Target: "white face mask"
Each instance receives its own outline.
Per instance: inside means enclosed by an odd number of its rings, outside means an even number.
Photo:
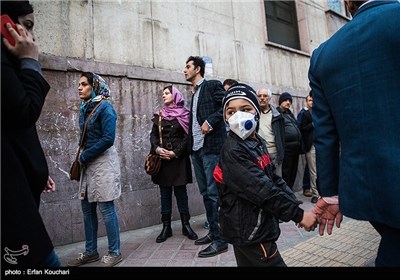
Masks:
[[[244,140],[250,136],[255,130],[257,125],[257,123],[255,119],[255,115],[252,114],[247,112],[237,111],[239,112],[234,113],[228,120],[230,130],[233,132],[238,136]]]

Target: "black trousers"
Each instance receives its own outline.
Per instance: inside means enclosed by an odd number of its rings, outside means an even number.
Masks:
[[[293,189],[297,173],[299,157],[299,151],[300,149],[298,145],[294,145],[296,146],[285,146],[284,159],[283,158],[282,169],[282,177],[291,189]]]
[[[178,209],[180,213],[189,213],[188,200],[187,189],[186,185],[182,185],[180,186],[160,186],[161,202],[161,214],[171,214],[172,212],[172,192],[174,192],[176,199]]]
[[[275,242],[269,242],[267,243],[259,243],[246,246],[241,246],[233,245],[234,251],[235,256],[238,267],[254,266],[255,267],[287,267],[279,252],[277,246]]]
[[[305,165],[303,179],[303,183],[302,181],[303,185],[302,187],[304,192],[304,190],[311,190],[311,188],[310,175],[309,170],[307,162]]]
[[[378,249],[377,258],[376,256],[375,265],[377,267],[400,267],[400,229],[387,226],[387,225],[375,222],[370,222],[377,231],[381,236],[381,240]]]

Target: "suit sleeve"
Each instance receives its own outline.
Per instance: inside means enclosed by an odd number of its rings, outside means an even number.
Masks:
[[[212,82],[212,87],[211,91],[213,96],[212,95],[213,100],[216,105],[218,109],[217,111],[212,114],[209,115],[206,120],[213,127],[215,127],[219,125],[223,119],[223,114],[222,109],[223,111],[222,105],[222,101],[226,92],[223,87],[221,82],[216,80]]]
[[[316,74],[317,57],[318,57],[315,50],[312,57],[308,75],[313,98],[313,106],[312,117],[314,126],[313,135],[314,146],[316,150],[317,180],[318,189],[321,196],[331,196],[338,195],[339,162],[339,138],[334,118],[329,105],[329,101],[326,97],[320,81],[319,80]]]

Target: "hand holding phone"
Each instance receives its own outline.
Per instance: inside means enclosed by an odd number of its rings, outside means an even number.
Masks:
[[[33,32],[27,31],[25,27],[22,25],[16,25],[8,15],[4,14],[1,17],[1,31],[2,37],[7,39],[9,44],[5,45],[5,46],[11,54],[20,59],[25,58],[30,58],[38,60],[39,56],[39,52],[37,44],[35,42]],[[6,23],[9,23],[13,29],[17,32],[18,35],[13,35],[18,37],[18,44],[16,44],[16,40],[6,26],[5,27]],[[20,33],[21,28],[23,28],[26,30]]]
[[[14,38],[9,31],[6,26],[6,23],[10,23],[13,29],[18,33],[15,23],[12,20],[8,15],[4,14],[5,15],[1,15],[1,33],[3,37],[7,39],[12,46],[15,46],[15,40]]]

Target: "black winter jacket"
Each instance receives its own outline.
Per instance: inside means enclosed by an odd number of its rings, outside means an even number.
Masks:
[[[39,212],[40,197],[48,178],[48,165],[36,129],[36,123],[42,111],[46,96],[50,89],[49,85],[39,72],[29,69],[21,69],[20,61],[10,54],[2,44],[1,49],[1,132],[1,225],[2,229],[1,234],[1,250],[4,254],[1,265],[4,269],[8,267],[14,269],[24,267],[37,267],[42,260],[54,249],[52,243]],[[26,249],[27,254],[12,257],[10,251],[18,251]]]
[[[218,184],[219,204],[220,202],[219,218],[221,238],[226,241],[235,245],[247,245],[256,243],[276,241],[280,234],[278,219],[285,221],[292,220],[297,223],[301,221],[304,211],[298,206],[300,203],[282,178],[273,173],[271,161],[266,148],[265,141],[256,133],[257,140],[251,137],[243,140],[230,131],[221,150],[220,160],[214,172],[214,177]]]
[[[303,115],[301,119],[300,128],[300,129],[302,136],[303,141],[305,150],[305,152],[309,152],[313,144],[313,124],[311,111],[309,109],[305,109]]]

